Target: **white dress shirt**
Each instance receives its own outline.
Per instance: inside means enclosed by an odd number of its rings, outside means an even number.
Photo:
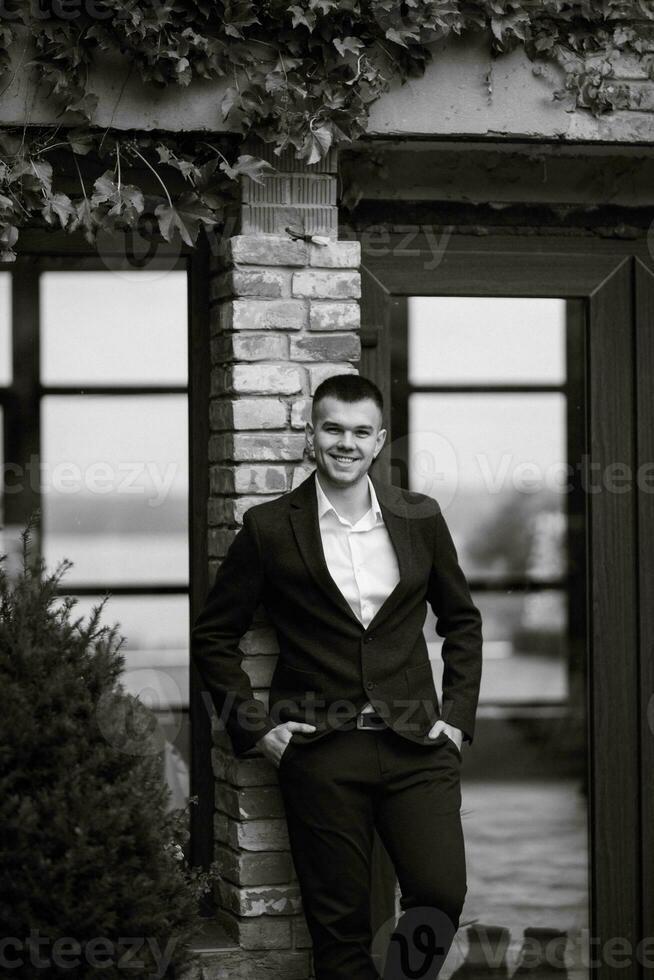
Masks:
[[[359,620],[366,628],[399,581],[399,568],[396,554],[386,527],[372,481],[367,477],[372,507],[354,524],[340,516],[324,492],[316,475],[316,488],[320,531],[325,558],[330,575]],[[367,703],[362,710],[373,710]]]

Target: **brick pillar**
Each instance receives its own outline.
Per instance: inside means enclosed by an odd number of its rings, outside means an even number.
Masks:
[[[334,373],[355,373],[359,355],[360,244],[337,241],[336,162],[334,153],[317,168],[308,168],[289,156],[268,158],[277,169],[262,186],[244,178],[239,234],[227,239],[213,262],[211,290],[211,354],[209,544],[211,581],[249,506],[277,497],[297,485],[313,468],[305,458],[304,428],[313,394],[320,381]],[[230,740],[214,721],[213,763],[216,782],[215,841],[223,876],[217,891],[219,919],[243,951],[252,951],[252,977],[266,963],[265,977],[304,980],[311,975],[310,943],[289,848],[286,826],[275,767],[254,751],[250,757],[233,758]],[[274,634],[261,613],[243,641],[244,663],[258,697],[266,701],[277,653]],[[330,238],[327,246],[294,241],[283,231],[289,223]],[[266,147],[250,151],[264,157]]]

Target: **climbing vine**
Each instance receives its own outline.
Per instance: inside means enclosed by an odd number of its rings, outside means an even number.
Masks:
[[[563,68],[564,85],[552,95],[598,115],[628,105],[629,89],[615,81],[617,60],[631,55],[654,77],[654,0],[298,0],[109,0],[52,0],[4,1],[0,26],[0,85],[8,86],[15,71],[36,68],[53,104],[77,120],[75,127],[10,128],[0,132],[0,261],[12,260],[20,227],[37,219],[51,226],[82,231],[90,243],[96,240],[98,231],[140,226],[149,216],[153,233],[194,243],[201,228],[221,223],[226,181],[246,174],[259,181],[268,164],[244,154],[234,159],[213,140],[146,136],[95,127],[92,122],[99,98],[92,81],[94,68],[101,74],[102,58],[119,56],[127,71],[156,86],[188,86],[197,79],[224,81],[220,110],[230,132],[252,135],[313,164],[334,146],[352,141],[365,132],[370,106],[394,81],[421,75],[443,40],[474,31],[487,33],[494,56],[521,46],[540,72],[549,61]],[[91,186],[86,187],[77,160],[84,154],[99,170]],[[147,193],[141,185],[144,179],[155,185]],[[27,60],[15,55],[24,48]]]

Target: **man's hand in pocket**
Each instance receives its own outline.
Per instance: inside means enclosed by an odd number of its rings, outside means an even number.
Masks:
[[[444,731],[455,744],[460,753],[461,751],[463,736],[463,731],[453,726],[448,724],[442,720],[438,720],[433,726],[428,735],[429,739],[434,740]]]
[[[304,732],[314,732],[316,727],[307,723],[290,721],[279,724],[268,732],[256,743],[263,753],[275,766],[279,767],[283,755],[291,739],[293,732],[297,731]]]

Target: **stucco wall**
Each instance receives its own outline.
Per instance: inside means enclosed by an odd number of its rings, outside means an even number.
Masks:
[[[554,68],[537,77],[532,64],[520,50],[498,59],[491,59],[487,39],[481,36],[453,40],[437,51],[423,78],[396,85],[372,108],[369,131],[372,136],[408,136],[417,135],[540,138],[570,141],[651,142],[654,137],[654,84],[637,65],[625,61],[619,75],[630,83],[632,108],[597,119],[585,111],[567,111],[563,104],[552,99],[552,93],[561,83],[560,73]],[[90,77],[90,88],[101,97],[93,123],[123,129],[187,131],[192,130],[225,131],[220,105],[227,83],[198,80],[187,88],[170,87],[164,89],[142,84],[133,66],[118,58],[103,56]],[[46,94],[33,70],[21,68],[30,55],[28,44],[21,42],[15,49],[13,63],[14,74],[0,79],[0,124],[80,123],[79,116],[57,117],[57,109],[46,101]]]

